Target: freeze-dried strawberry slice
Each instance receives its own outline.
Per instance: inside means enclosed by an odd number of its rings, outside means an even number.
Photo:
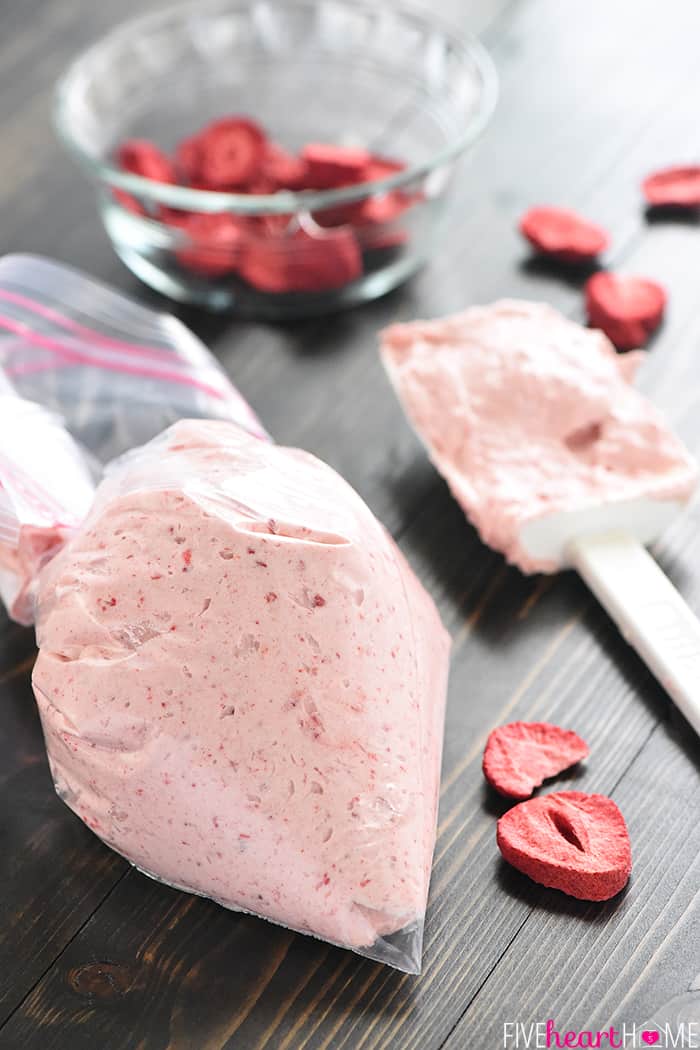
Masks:
[[[645,278],[630,276],[622,276],[600,272],[590,277],[585,286],[586,307],[590,326],[599,328],[606,333],[616,347],[622,350],[631,349],[643,346],[662,321],[666,300],[666,292],[658,283]]]
[[[253,217],[249,220],[251,227],[251,233],[261,238],[267,237],[276,238],[281,238],[285,234],[293,232],[292,226],[296,226],[296,221],[293,214],[277,214],[271,213]]]
[[[610,899],[622,890],[627,883],[631,872],[631,848],[625,821],[616,804],[606,796],[572,791],[554,793],[519,803],[500,818],[497,827],[497,844],[505,860],[539,884],[560,890],[570,896],[585,900],[598,901]]]
[[[203,214],[197,213],[187,215],[183,213],[183,218],[171,221],[171,225],[177,225],[185,231],[192,242],[192,246],[179,249],[174,253],[180,264],[193,272],[203,276],[218,277],[235,272],[241,260],[246,234],[242,221],[226,213]]]
[[[552,207],[535,207],[528,210],[520,220],[520,231],[533,247],[541,253],[569,262],[579,262],[592,259],[607,248],[609,241],[608,234],[602,228],[583,218],[573,211],[567,209]]]
[[[314,218],[321,226],[328,227],[349,224],[359,227],[369,227],[383,225],[391,222],[410,206],[412,198],[400,189],[381,193],[374,193],[360,200],[314,212]],[[377,181],[404,170],[405,166],[402,162],[372,154],[362,173],[361,182]],[[369,230],[365,239],[369,242],[384,239],[379,231],[374,237],[373,231]],[[397,242],[396,232],[391,232],[385,239]],[[400,242],[405,241],[405,235],[401,234]]]
[[[487,781],[501,794],[516,799],[525,799],[548,778],[556,775],[571,767],[588,755],[588,746],[575,732],[547,723],[514,722],[494,729],[489,736],[484,753],[482,768]]]
[[[390,192],[384,195],[374,197],[364,202],[364,206],[359,213],[353,226],[357,238],[363,249],[379,249],[399,247],[407,243],[409,236],[407,230],[399,227],[396,221],[411,204],[400,192]]]
[[[365,201],[362,200],[341,205],[337,205],[312,212],[313,220],[320,226],[328,229],[358,223],[360,219]]]
[[[196,188],[196,184],[201,181],[201,160],[202,156],[201,143],[201,136],[197,134],[180,141],[176,147],[175,156],[175,165],[180,181]],[[200,188],[207,188],[203,184]]]
[[[199,156],[197,177],[212,189],[222,189],[242,187],[258,173],[266,148],[266,136],[258,124],[244,117],[227,117],[216,121],[206,127],[198,137]]]
[[[645,197],[650,205],[660,207],[672,207],[695,208],[700,207],[700,165],[690,165],[672,167],[654,173],[646,178],[641,185]]]
[[[309,143],[302,149],[301,158],[306,166],[305,187],[313,189],[332,189],[364,181],[364,173],[372,158],[370,153],[362,148],[343,147],[320,143]]]
[[[394,225],[394,220],[410,205],[397,194],[390,193],[379,198],[365,200],[314,212],[313,218],[319,226],[329,229],[350,226],[363,250],[398,247],[408,242],[408,233]]]
[[[287,151],[275,143],[268,142],[261,163],[260,173],[262,177],[270,180],[276,188],[283,188],[294,190],[301,188],[304,184],[307,172],[306,163],[302,159]]]
[[[170,226],[185,228],[192,219],[194,213],[188,210],[177,209],[169,205],[158,204],[156,211],[157,218],[163,223]]]
[[[362,179],[363,182],[377,181],[391,176],[405,170],[406,166],[404,162],[377,154],[371,154],[363,172]]]
[[[131,139],[122,143],[117,150],[117,162],[123,170],[158,182],[171,183],[176,182],[174,169],[169,159],[159,148],[147,140]]]
[[[299,292],[318,292],[344,286],[362,273],[361,254],[355,237],[349,229],[322,231],[312,234],[301,228],[288,235],[279,237],[252,238],[247,241],[239,272],[242,277],[258,290],[276,293]]]
[[[322,225],[337,225],[341,221],[353,223],[384,223],[392,220],[411,203],[410,197],[399,190],[382,193],[375,193],[358,201],[332,209],[327,209],[319,214],[328,216],[337,215],[338,221],[332,223],[327,221]],[[402,162],[376,155],[371,155],[361,174],[360,182],[369,182],[381,180],[404,170],[405,166]]]

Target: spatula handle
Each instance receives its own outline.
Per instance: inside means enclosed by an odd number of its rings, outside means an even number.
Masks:
[[[577,539],[572,543],[569,553],[574,566],[618,626],[623,636],[633,646],[692,726],[700,735],[700,622],[670,581],[644,547],[630,533],[611,533]]]

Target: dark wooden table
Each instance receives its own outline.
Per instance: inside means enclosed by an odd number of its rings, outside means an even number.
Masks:
[[[696,0],[515,0],[485,30],[502,78],[502,99],[491,129],[464,169],[449,243],[440,258],[409,286],[366,308],[336,318],[272,327],[180,310],[181,317],[211,345],[279,442],[307,447],[342,472],[389,527],[436,600],[454,640],[440,814],[422,978],[414,978],[153,883],[103,846],[53,794],[30,684],[34,635],[3,620],[0,626],[0,1047],[4,1050],[216,1050],[223,1047],[326,1050],[454,1050],[502,1047],[505,1023],[556,1019],[559,1028],[583,1029],[670,1019],[679,1002],[700,1021],[700,949],[700,747],[688,727],[576,577],[525,578],[480,544],[412,436],[377,364],[375,331],[391,320],[438,314],[507,294],[547,299],[574,317],[581,314],[580,282],[530,261],[514,229],[521,209],[536,201],[568,203],[608,226],[615,238],[610,263],[663,280],[672,293],[667,322],[653,346],[641,380],[695,452],[700,452],[700,229],[695,219],[657,222],[645,217],[638,193],[639,178],[656,165],[697,157],[700,146],[700,5]],[[0,249],[42,252],[79,266],[152,303],[166,304],[138,284],[113,256],[91,203],[89,187],[54,141],[48,122],[49,87],[69,56],[108,25],[143,6],[138,0],[121,0],[119,7],[82,0],[25,1],[0,8]],[[628,891],[609,904],[587,905],[539,888],[501,864],[493,834],[500,807],[485,790],[479,766],[483,742],[493,725],[515,718],[549,720],[576,727],[591,744],[592,756],[574,784],[612,795],[626,814],[636,862]],[[692,605],[700,610],[700,512],[695,508],[674,526],[660,546],[660,560]],[[444,9],[464,13],[463,3],[442,1]]]

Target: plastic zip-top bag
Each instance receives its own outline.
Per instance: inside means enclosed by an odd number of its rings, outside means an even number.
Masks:
[[[11,617],[26,626],[33,622],[33,595],[39,571],[84,519],[92,503],[94,487],[84,456],[56,416],[38,405],[18,397],[5,377],[0,372],[0,596]]]
[[[0,259],[0,597],[12,618],[25,625],[33,621],[33,598],[38,572],[86,516],[93,494],[90,475],[111,458],[153,437],[171,423],[184,417],[219,418],[236,422],[260,438],[268,438],[260,422],[204,345],[174,317],[150,310],[76,270],[44,258],[11,254]]]
[[[0,258],[0,368],[22,398],[36,402],[61,415],[73,437],[103,463],[133,447],[142,444],[181,418],[216,418],[235,421],[259,437],[267,436],[260,422],[209,351],[182,323],[171,315],[149,309],[75,269],[38,256],[10,255]]]
[[[54,778],[60,795],[100,837],[142,870],[162,881],[354,950],[410,972],[418,971],[436,822],[449,641],[433,604],[388,534],[353,489],[315,456],[255,439],[240,428],[223,422],[184,421],[110,466],[85,526],[41,574],[37,622],[39,655],[33,678]]]
[[[98,457],[133,433],[125,390],[169,413],[191,403],[204,415],[210,405],[225,419],[184,419],[109,464],[92,500],[89,473],[80,467],[90,508],[83,522],[79,505],[35,578],[38,657],[33,682],[57,793],[101,839],[150,876],[182,889],[339,945],[408,972],[418,972],[436,826],[449,640],[433,604],[391,538],[353,489],[330,468],[306,452],[273,445],[236,392],[229,408],[198,383],[206,371],[224,392],[230,386],[206,352],[176,324],[159,319],[160,349],[173,332],[170,365],[197,385],[128,370],[123,378],[110,351],[104,376],[85,330],[102,331],[85,297],[78,322],[75,299],[52,303],[43,323],[60,326],[54,314],[81,325],[79,359],[72,352],[39,344],[27,315],[2,351],[5,366],[36,395],[44,380],[74,429]],[[27,485],[37,477],[47,429],[28,427],[33,459],[25,464]],[[97,302],[110,301],[110,317],[120,297],[101,289]],[[143,360],[138,350],[121,348],[130,365]],[[76,389],[83,409],[72,410],[68,390]],[[64,465],[53,467],[58,494]],[[44,408],[31,407],[58,428]],[[181,347],[197,346],[194,361]],[[65,437],[79,461],[78,445]],[[67,277],[82,291],[81,277]]]

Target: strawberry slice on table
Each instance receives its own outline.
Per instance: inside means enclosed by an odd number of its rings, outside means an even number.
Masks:
[[[667,168],[654,173],[647,177],[642,184],[642,189],[647,202],[653,207],[674,207],[694,209],[700,207],[700,165],[687,165]]]
[[[584,740],[574,732],[549,723],[533,722],[513,722],[494,729],[489,735],[483,757],[482,767],[486,780],[502,795],[517,799],[526,799],[547,779],[568,769],[586,757],[590,751]]]
[[[667,297],[664,287],[649,279],[635,276],[624,276],[602,272],[594,274],[585,284],[586,309],[590,325],[603,331],[618,349],[625,350],[642,347],[660,324],[663,318]]]
[[[179,219],[170,219],[171,225],[176,225],[185,231],[192,243],[189,247],[176,249],[175,256],[181,265],[192,272],[206,277],[221,277],[235,272],[242,259],[247,233],[245,221],[227,213],[214,213],[210,214],[198,213],[183,213]]]
[[[519,226],[520,232],[539,253],[551,256],[562,261],[575,263],[593,259],[609,246],[609,236],[605,230],[569,209],[542,206],[530,208],[522,217]]]
[[[121,143],[117,150],[116,159],[119,167],[123,170],[157,182],[172,183],[176,181],[175,170],[168,156],[150,141],[139,139],[130,139]]]
[[[578,899],[594,901],[608,900],[620,892],[628,882],[632,865],[630,840],[624,818],[614,801],[602,795],[572,791],[554,793],[519,803],[500,818],[497,825],[497,843],[504,860],[539,884],[556,889]]]

